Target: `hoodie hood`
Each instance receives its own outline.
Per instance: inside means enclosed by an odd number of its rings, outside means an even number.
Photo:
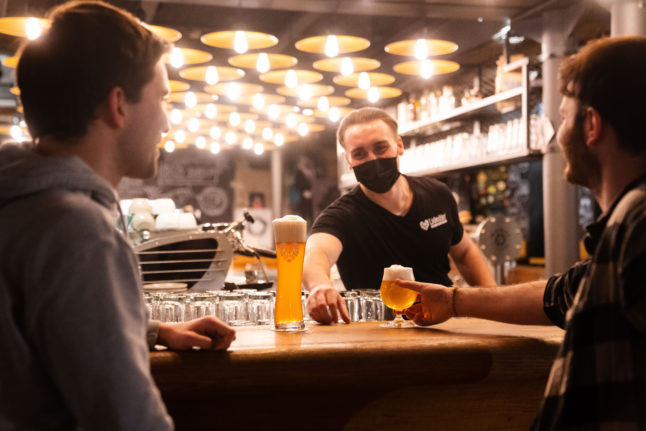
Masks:
[[[31,148],[25,148],[8,144],[0,148],[0,207],[17,198],[31,194],[53,189],[63,189],[85,193],[104,206],[110,208],[118,201],[116,192],[108,182],[78,157],[57,157],[43,156],[37,153]]]

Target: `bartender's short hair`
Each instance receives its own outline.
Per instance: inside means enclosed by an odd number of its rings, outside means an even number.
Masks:
[[[646,146],[644,142],[644,121],[646,113],[646,37],[640,36],[624,36],[626,37],[602,38],[590,42],[577,53],[564,60],[560,70],[560,90],[562,94],[578,99],[580,114],[588,107],[592,107],[599,112],[603,120],[610,124],[614,130],[621,148],[635,156],[646,156]]]
[[[352,125],[370,123],[379,120],[383,121],[392,131],[394,136],[398,136],[397,132],[398,128],[397,121],[385,111],[381,109],[372,107],[365,107],[353,111],[346,115],[342,120],[337,131],[337,139],[340,145],[345,148],[344,135],[346,130]]]
[[[97,1],[72,1],[53,8],[48,15],[52,23],[40,37],[23,45],[20,50],[16,75],[25,117],[30,133],[34,139],[44,136],[52,136],[58,139],[78,138],[86,133],[89,122],[94,118],[96,109],[106,98],[114,87],[122,87],[127,101],[135,103],[140,100],[142,88],[153,79],[155,66],[163,54],[169,50],[169,44],[143,26],[139,20],[129,13],[112,5]]]

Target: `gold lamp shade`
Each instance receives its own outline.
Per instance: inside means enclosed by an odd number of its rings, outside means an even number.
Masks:
[[[369,72],[365,72],[369,78],[370,82],[370,86],[381,86],[390,84],[395,81],[395,77],[389,74],[381,73]],[[358,87],[358,85],[360,74],[356,73],[348,76],[338,75],[333,78],[334,83],[345,86]]]
[[[221,31],[208,33],[201,36],[200,40],[206,45],[221,48],[225,48],[234,49],[234,43],[236,32],[232,30],[230,31]],[[248,31],[243,31],[249,49],[261,49],[271,47],[278,43],[278,38],[273,35],[265,33]]]
[[[171,43],[173,43],[181,39],[182,35],[181,32],[171,28],[155,25],[145,23],[141,23],[147,28],[148,28],[151,32],[164,39]]]
[[[314,68],[320,71],[341,73],[341,65],[345,58],[350,59],[354,72],[358,72],[374,70],[380,67],[381,63],[375,59],[360,57],[333,57],[335,58],[330,58],[319,60],[313,63]]]
[[[314,112],[314,116],[318,118],[322,118],[327,119],[329,118],[329,111],[325,111],[315,110]],[[342,118],[346,115],[354,110],[353,108],[341,107],[337,107],[338,111],[339,109],[340,118]]]
[[[209,53],[205,51],[187,48],[175,48],[181,50],[182,55],[183,59],[183,64],[198,64],[208,62],[212,60],[213,56]],[[170,64],[170,58],[168,53],[164,55],[165,62]]]
[[[390,43],[384,48],[387,53],[405,56],[415,56],[418,40],[423,40],[426,45],[426,52],[427,56],[435,56],[448,54],[454,52],[458,49],[458,45],[453,42],[443,40],[431,39],[416,39],[412,40],[406,40]]]
[[[211,102],[215,100],[212,95],[204,93],[198,92],[193,92],[196,97],[197,103],[204,104]],[[174,92],[169,95],[169,101],[176,103],[184,103],[187,92]]]
[[[459,64],[453,61],[444,60],[427,60],[418,61],[420,60],[398,63],[393,67],[394,71],[402,74],[413,75],[420,75],[422,70],[422,63],[425,61],[430,61],[432,69],[432,75],[437,75],[450,73],[456,71],[460,68]]]
[[[364,50],[370,46],[370,42],[366,39],[360,37],[347,35],[336,35],[338,47],[338,54],[342,54]],[[328,39],[327,35],[304,38],[295,43],[295,46],[298,50],[311,53],[325,53],[325,46]]]
[[[309,133],[318,132],[325,130],[325,126],[321,124],[315,123],[309,123],[308,126],[308,131]]]
[[[211,66],[216,68],[218,76],[218,81],[228,81],[240,79],[245,76],[245,72],[241,69],[223,66]],[[197,81],[206,81],[206,77],[208,66],[198,66],[181,70],[179,73],[182,78]]]
[[[313,71],[298,69],[294,69],[293,71],[296,75],[298,85],[308,83],[312,83],[320,81],[323,79],[323,75],[317,72]],[[261,74],[259,77],[261,81],[274,84],[285,84],[285,78],[289,70],[274,70]]]
[[[327,96],[334,93],[334,87],[328,85],[314,84],[306,84],[310,86],[310,94],[312,98],[323,96]],[[284,96],[293,97],[299,97],[299,88],[289,88],[285,86],[281,86],[276,89],[276,92]]]
[[[277,115],[278,113],[278,118],[283,118],[289,113],[295,112],[295,105],[279,104],[274,104]],[[266,104],[263,109],[259,110],[253,107],[249,108],[252,112],[256,112],[264,114],[268,116],[269,112],[268,112],[270,104]]]
[[[343,106],[351,104],[351,99],[346,97],[334,96],[327,97],[329,106]],[[315,108],[318,106],[319,98],[313,98],[306,101],[299,100],[297,103],[300,106],[304,108]]]
[[[16,68],[19,61],[19,57],[17,56],[10,56],[12,57],[7,57],[2,60],[2,64],[6,67],[12,68]]]
[[[402,90],[392,87],[375,87],[379,92],[379,99],[399,97],[402,93]],[[345,95],[352,98],[363,99],[367,99],[368,94],[368,90],[364,90],[359,88],[353,88],[346,91]]]
[[[263,87],[261,85],[246,83],[240,83],[234,82],[232,83],[220,83],[212,85],[206,86],[205,85],[204,89],[207,93],[211,93],[223,96],[227,95],[231,86],[235,85],[238,86],[239,96],[242,96],[251,94],[260,93],[263,91]]]
[[[267,58],[269,65],[269,69],[276,69],[292,67],[296,65],[298,61],[297,58],[287,55],[270,53],[266,53]],[[244,54],[233,56],[228,59],[229,64],[236,67],[251,69],[256,69],[258,60],[260,53],[251,53],[247,54]]]
[[[20,91],[19,87],[15,86],[14,86],[9,89],[10,93],[14,95],[20,95]]]
[[[247,94],[240,97],[236,102],[237,103],[247,105],[253,105],[254,101],[254,97],[257,95],[261,95],[263,99],[265,108],[266,107],[271,104],[281,104],[285,102],[285,97],[278,95],[274,94],[258,93],[253,94]]]
[[[50,26],[50,20],[41,18],[27,17],[2,17],[0,20],[0,33],[18,37],[25,37],[34,38]]]
[[[172,80],[168,80],[170,91],[171,93],[176,92],[180,92],[188,90],[190,88],[190,84],[187,83],[182,81]]]

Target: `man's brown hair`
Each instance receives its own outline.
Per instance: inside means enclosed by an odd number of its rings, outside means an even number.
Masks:
[[[563,95],[577,99],[581,110],[591,106],[598,111],[603,119],[613,127],[621,148],[635,156],[646,156],[646,147],[644,139],[644,122],[646,118],[646,49],[646,37],[638,36],[620,37],[598,39],[589,43],[577,53],[564,60],[560,70],[560,90]]]
[[[391,117],[388,113],[380,109],[372,107],[365,107],[353,111],[346,115],[342,120],[337,131],[337,139],[341,146],[345,148],[344,138],[344,134],[348,127],[358,124],[364,124],[379,120],[383,121],[392,131],[395,138],[397,135],[398,126],[396,120]]]
[[[89,122],[94,118],[96,109],[114,87],[122,88],[128,101],[134,103],[139,101],[142,88],[153,79],[155,65],[169,48],[169,44],[145,28],[139,20],[126,11],[99,1],[72,1],[56,7],[50,11],[51,26],[37,39],[26,43],[21,49],[17,72],[17,82],[20,89],[25,118],[33,139],[51,135],[59,140],[81,137],[86,133]]]

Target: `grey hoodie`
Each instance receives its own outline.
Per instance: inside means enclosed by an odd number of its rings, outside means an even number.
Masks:
[[[118,430],[172,430],[172,422],[150,375],[145,316],[136,259],[126,240],[115,228],[116,193],[109,183],[78,158],[43,157],[30,150],[6,145],[0,149],[0,429],[39,430],[77,429]]]

